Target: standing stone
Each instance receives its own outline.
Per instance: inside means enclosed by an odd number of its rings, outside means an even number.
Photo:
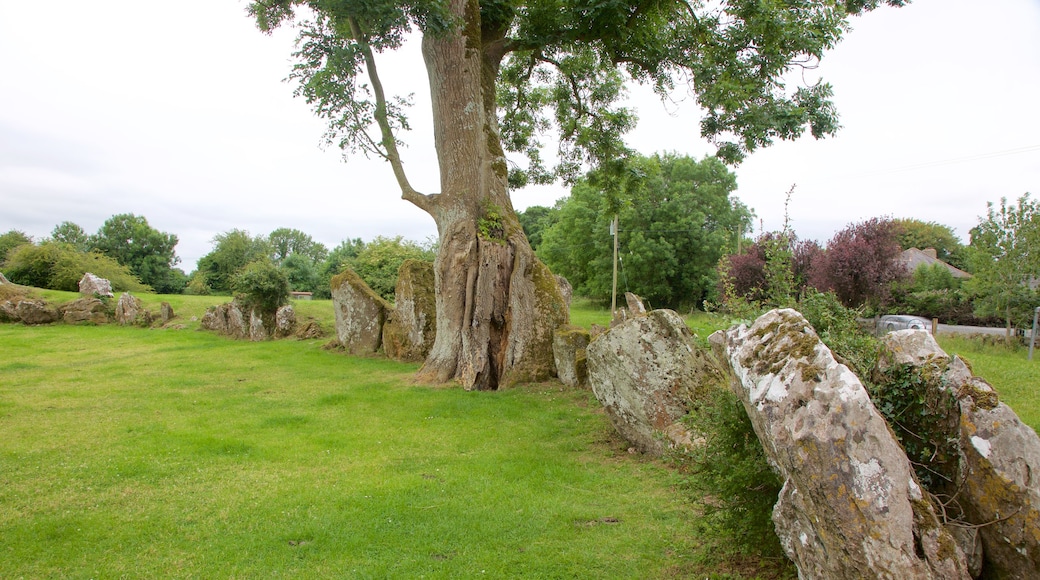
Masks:
[[[388,313],[382,333],[382,347],[387,356],[395,360],[413,362],[418,362],[424,360],[432,347],[436,336],[436,312],[434,267],[432,263],[418,260],[407,260],[400,266],[398,279],[395,289],[395,305]]]
[[[0,285],[5,284],[10,284],[9,280],[4,276],[2,272],[0,272]]]
[[[225,333],[229,336],[242,339],[248,338],[250,334],[249,328],[249,324],[241,309],[241,305],[237,301],[233,301],[225,305],[226,319],[226,326]]]
[[[145,318],[143,305],[139,298],[133,297],[128,291],[121,294],[115,308],[115,314],[116,322],[121,325],[131,325],[139,323]]]
[[[554,336],[553,349],[557,375],[561,382],[570,387],[585,387],[588,382],[587,355],[587,348],[590,342],[590,332],[582,327],[566,327],[557,331]]]
[[[568,309],[570,308],[573,296],[573,287],[569,281],[564,277],[560,275],[555,275],[558,287]]]
[[[689,445],[691,434],[681,422],[690,407],[722,381],[722,373],[709,353],[697,347],[693,335],[679,315],[672,310],[655,310],[644,316],[631,319],[598,336],[587,347],[588,380],[596,397],[604,407],[615,429],[638,450],[653,455],[660,455],[668,446]]]
[[[951,481],[935,492],[957,498],[947,509],[951,516],[961,520],[958,527],[969,530],[977,529],[982,545],[982,569],[995,578],[1040,578],[1040,437],[1003,403],[990,385],[974,375],[961,358],[948,356],[926,330],[902,330],[884,336],[875,379],[881,389],[890,387],[887,380],[900,367],[910,366],[921,396],[927,402],[945,397],[954,404],[934,406],[950,410],[950,417],[929,418],[919,414],[901,417],[901,423],[917,437],[928,436],[943,442],[953,442],[954,448],[948,452],[952,465],[940,470]],[[975,537],[966,533],[959,542],[968,554],[974,549]]]
[[[166,324],[175,317],[175,315],[171,305],[167,302],[161,302],[160,312],[160,316],[162,324],[164,325]]]
[[[212,306],[207,309],[200,322],[200,328],[222,333],[226,333],[227,329],[227,309],[223,305],[219,306]]]
[[[871,578],[914,579],[969,579],[964,555],[937,517],[934,506],[916,481],[908,459],[883,418],[871,402],[860,380],[845,365],[839,364],[799,312],[787,309],[768,311],[749,328],[743,325],[713,334],[710,341],[734,372],[732,387],[742,401],[771,464],[784,482],[772,518],[786,555],[797,565],[800,579],[848,579]]]
[[[267,340],[269,336],[262,317],[255,309],[249,311],[250,316],[249,321],[248,338],[252,341],[262,341]]]
[[[625,294],[626,303],[629,317],[636,317],[646,315],[647,311],[642,298],[635,294],[627,291]]]
[[[275,337],[282,338],[292,336],[296,329],[296,313],[291,303],[278,308],[275,315]]]
[[[106,279],[97,276],[89,272],[84,274],[79,283],[79,292],[86,296],[110,297],[114,296],[110,282]]]
[[[393,307],[376,293],[352,270],[348,269],[331,280],[331,289],[337,338],[345,350],[352,354],[370,354],[378,351],[382,342],[382,330],[388,311]]]
[[[93,296],[86,296],[64,305],[59,309],[62,315],[62,320],[67,324],[72,324],[86,322],[97,324],[102,324],[108,322],[108,313],[105,304],[99,299]]]

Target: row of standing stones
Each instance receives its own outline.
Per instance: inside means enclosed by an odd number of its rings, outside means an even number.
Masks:
[[[27,325],[37,325],[61,322],[69,324],[83,323],[104,324],[113,322],[122,325],[149,326],[156,324],[166,325],[175,315],[169,303],[163,302],[158,314],[148,311],[139,299],[128,292],[123,292],[112,307],[111,300],[114,296],[110,281],[87,272],[79,281],[80,298],[57,307],[50,304],[44,300],[28,298],[23,288],[12,284],[0,273],[0,287],[11,288],[0,295],[0,322],[20,322]]]
[[[936,436],[954,447],[948,480],[929,489],[919,481],[913,465],[888,423],[876,408],[861,380],[832,354],[802,315],[791,309],[769,311],[749,326],[738,326],[709,336],[710,349],[699,346],[679,315],[667,309],[645,313],[629,299],[629,311],[638,313],[593,336],[577,328],[557,332],[557,364],[561,380],[576,385],[588,384],[606,410],[616,430],[638,450],[658,456],[670,448],[702,444],[704,434],[692,433],[682,419],[714,388],[730,388],[743,403],[770,464],[784,484],[773,511],[773,522],[785,553],[796,565],[801,579],[864,578],[1040,578],[1040,439],[962,359],[945,354],[928,332],[909,330],[892,333],[883,338],[883,351],[872,379],[879,389],[894,388],[895,368],[923,378],[915,383],[921,400],[948,400],[948,416],[927,425],[914,424],[916,417],[905,417],[900,427],[911,433],[940,428]]]

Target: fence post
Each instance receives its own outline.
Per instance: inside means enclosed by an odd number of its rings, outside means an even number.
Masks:
[[[938,321],[937,317],[932,319],[931,328],[931,333],[934,337],[937,333]]]
[[[1029,351],[1028,360],[1032,360],[1034,345],[1036,338],[1037,334],[1037,330],[1038,316],[1040,316],[1040,307],[1036,307],[1034,313],[1034,317],[1030,339]]]

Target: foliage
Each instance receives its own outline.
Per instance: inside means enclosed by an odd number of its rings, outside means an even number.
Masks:
[[[32,238],[22,231],[13,229],[1,235],[0,236],[0,265],[4,265],[9,253],[14,249],[20,246],[28,244],[32,244]]]
[[[844,363],[862,379],[868,378],[876,364],[880,350],[877,339],[863,329],[858,322],[862,311],[845,307],[834,293],[823,293],[808,287],[802,294],[795,308],[800,312],[813,327],[822,341],[840,361]]]
[[[770,516],[783,484],[768,464],[764,451],[741,401],[725,387],[716,387],[702,405],[685,419],[692,431],[704,436],[704,443],[676,456],[680,468],[688,473],[687,486],[695,497],[708,496],[712,499],[702,504],[706,517],[715,523],[713,530],[719,533],[740,552],[779,558],[783,553]]]
[[[205,273],[197,270],[192,276],[185,288],[184,293],[189,295],[206,296],[211,294],[212,290],[207,283]]]
[[[290,290],[289,281],[284,272],[277,267],[269,258],[263,257],[248,264],[237,272],[233,279],[233,288],[236,298],[249,310],[254,310],[266,314],[272,314],[281,306],[288,303]]]
[[[313,297],[326,299],[331,297],[330,286],[331,278],[343,271],[349,264],[361,251],[365,247],[365,243],[359,238],[354,238],[343,241],[330,252],[324,262],[319,268],[319,280]]]
[[[876,307],[888,298],[889,284],[910,274],[898,266],[896,260],[901,252],[896,236],[897,230],[891,219],[873,218],[857,224],[852,224],[836,234],[828,243],[825,251],[813,265],[809,281],[811,285],[822,291],[833,291],[846,306],[857,307],[865,304]]]
[[[559,208],[562,202],[562,200],[552,208],[543,206],[530,206],[526,210],[517,213],[517,217],[532,248],[537,251],[541,244],[544,233],[558,221],[559,217]]]
[[[90,272],[98,276],[109,280],[114,291],[150,292],[151,288],[141,283],[134,275],[127,266],[120,264],[110,257],[96,252],[82,252],[69,245],[53,241],[46,241],[38,245],[21,245],[11,252],[5,264],[6,275],[14,283],[42,288],[70,291],[78,291],[78,283],[85,273]]]
[[[699,306],[715,292],[715,267],[720,257],[733,243],[735,233],[747,225],[752,213],[730,194],[736,189],[735,177],[718,159],[708,158],[698,161],[686,156],[668,154],[635,158],[630,161],[625,182],[614,200],[594,184],[601,183],[602,174],[594,172],[572,189],[570,197],[560,204],[557,221],[545,233],[538,253],[553,271],[566,277],[579,295],[609,300],[612,280],[612,239],[609,228],[615,212],[620,215],[619,242],[621,257],[619,289],[635,292],[657,307]]]
[[[891,312],[915,315],[930,319],[934,318],[945,324],[960,324],[979,325],[990,321],[975,317],[973,312],[972,295],[963,289],[961,280],[953,276],[949,269],[941,264],[934,264],[930,266],[922,265],[915,270],[911,279],[895,282],[892,287],[891,302],[886,309]]]
[[[505,240],[506,234],[504,226],[504,218],[502,208],[489,201],[485,201],[483,215],[477,220],[477,230],[479,235],[486,240],[497,241],[501,242]]]
[[[405,260],[412,259],[431,262],[434,260],[434,253],[432,249],[404,239],[400,236],[389,238],[380,236],[368,243],[364,247],[348,264],[375,292],[387,300],[393,302],[400,266]]]
[[[318,288],[320,283],[320,279],[317,268],[311,257],[304,254],[291,254],[281,262],[279,267],[285,274],[293,291],[306,292],[314,293]]]
[[[233,278],[237,272],[248,264],[260,258],[270,256],[270,246],[263,236],[252,237],[247,231],[235,229],[216,235],[213,240],[214,246],[212,251],[201,258],[198,262],[197,271],[202,273],[205,277],[205,282],[213,292],[228,294],[232,291]]]
[[[179,276],[173,272],[173,268],[180,260],[175,254],[174,249],[178,242],[177,236],[156,230],[149,225],[146,218],[132,214],[117,214],[106,220],[97,233],[90,241],[93,248],[127,266],[144,283],[151,286],[159,293],[181,293],[187,280],[182,271]]]
[[[1040,302],[1037,292],[1030,287],[1033,280],[1040,278],[1040,205],[1026,194],[1019,198],[1017,204],[1008,204],[1006,198],[1001,199],[999,208],[987,202],[987,214],[971,232],[971,260],[974,276],[965,284],[976,297],[974,303],[976,314],[982,316],[1000,316],[1009,328],[1014,325],[1025,327],[1031,323],[1033,310]]]
[[[270,233],[267,240],[271,247],[271,258],[277,265],[281,265],[288,257],[296,255],[308,257],[312,264],[322,263],[328,256],[328,250],[326,246],[313,240],[309,235],[297,229],[285,228],[278,228]]]
[[[921,220],[908,218],[901,218],[892,220],[896,228],[896,235],[897,241],[903,250],[914,248],[922,250],[932,248],[936,250],[936,258],[962,269],[966,266],[965,260],[964,247],[951,227],[933,222],[926,222]]]
[[[51,237],[54,241],[71,245],[79,251],[86,252],[92,250],[92,241],[89,235],[85,232],[81,226],[70,221],[64,221],[53,228],[51,233]]]
[[[941,376],[944,369],[932,363],[920,368],[911,364],[894,365],[875,379],[875,384],[868,383],[871,401],[886,420],[904,449],[922,484],[935,494],[946,484],[952,484],[957,478],[958,447],[956,439],[950,439],[949,434],[957,432],[958,404],[954,394],[943,383]]]

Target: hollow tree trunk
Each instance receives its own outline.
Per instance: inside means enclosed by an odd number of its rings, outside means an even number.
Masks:
[[[437,224],[440,244],[435,262],[437,322],[436,340],[420,373],[420,380],[435,382],[457,380],[468,389],[495,389],[501,384],[548,378],[553,370],[551,342],[553,331],[567,322],[567,312],[553,276],[535,256],[514,213],[508,193],[506,161],[498,133],[494,89],[499,57],[488,54],[482,38],[477,1],[451,0],[452,7],[467,23],[459,34],[424,37],[423,50],[431,87],[435,136],[441,179],[441,193],[430,198],[427,209]]]

